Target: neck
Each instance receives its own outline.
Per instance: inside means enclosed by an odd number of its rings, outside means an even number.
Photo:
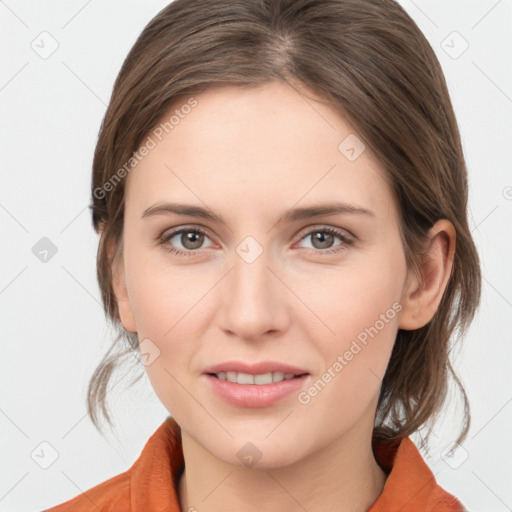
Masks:
[[[182,435],[185,469],[180,478],[178,493],[182,511],[216,512],[226,510],[234,510],[274,512],[285,510],[321,510],[327,512],[366,512],[382,492],[386,479],[386,475],[375,460],[371,444],[371,429],[367,429],[366,435],[361,435],[360,425],[352,429],[319,450],[289,465],[263,469],[234,466],[218,459],[207,452],[182,430]]]

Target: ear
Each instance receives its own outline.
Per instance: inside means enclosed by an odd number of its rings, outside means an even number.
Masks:
[[[411,270],[405,285],[402,297],[402,310],[400,315],[399,328],[406,330],[413,330],[424,326],[432,319],[440,303],[452,271],[456,240],[456,232],[452,223],[446,219],[441,219],[429,230],[427,243],[428,251],[427,255],[423,258],[420,269],[421,279],[413,275]]]
[[[130,332],[134,333],[138,332],[136,326],[127,291],[126,280],[124,265],[124,258],[120,257],[114,260],[114,249],[113,244],[109,244],[108,249],[109,260],[111,265],[112,275],[112,285],[117,303],[117,307],[119,314],[119,319],[125,329]]]

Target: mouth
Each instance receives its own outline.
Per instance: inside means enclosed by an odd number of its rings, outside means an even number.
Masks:
[[[295,379],[309,374],[306,372],[297,374],[293,373],[285,373],[280,371],[255,374],[231,371],[226,372],[210,373],[207,374],[222,381],[225,381],[237,384],[248,385],[265,385],[282,382],[282,381]]]
[[[227,362],[207,369],[203,375],[210,390],[219,397],[233,406],[245,408],[266,408],[278,403],[303,389],[312,380],[312,375],[301,368],[275,362],[264,362],[250,365],[239,362]]]

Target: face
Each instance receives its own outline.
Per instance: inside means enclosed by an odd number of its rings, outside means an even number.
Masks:
[[[151,136],[157,143],[127,177],[122,262],[116,270],[115,286],[122,323],[127,330],[138,333],[149,379],[161,402],[189,436],[215,457],[231,464],[242,465],[239,451],[252,443],[262,455],[260,466],[288,465],[354,432],[372,427],[378,394],[400,323],[407,272],[393,196],[378,162],[357,142],[355,130],[328,105],[314,100],[310,90],[305,98],[287,84],[275,83],[256,88],[227,87],[212,89],[194,97],[197,102],[169,131]],[[223,382],[211,374],[213,365],[270,362],[270,366],[248,368],[255,374],[271,373],[277,382],[282,364],[294,367],[288,373],[303,374],[253,391],[260,385]],[[310,212],[308,208],[347,205],[360,210]],[[191,206],[186,213],[155,208],[169,204]],[[205,208],[213,217],[192,215]]]

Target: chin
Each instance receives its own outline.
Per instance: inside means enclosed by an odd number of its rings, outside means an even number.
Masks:
[[[259,433],[254,435],[249,431],[243,435],[224,440],[222,444],[216,443],[210,446],[208,444],[203,445],[212,455],[228,464],[242,468],[255,469],[269,469],[287,466],[297,462],[307,455],[304,442],[295,441],[286,433],[280,435],[276,432],[270,435],[273,439],[266,437],[266,433],[262,434],[260,429]],[[209,438],[205,441],[210,444],[211,438]]]

